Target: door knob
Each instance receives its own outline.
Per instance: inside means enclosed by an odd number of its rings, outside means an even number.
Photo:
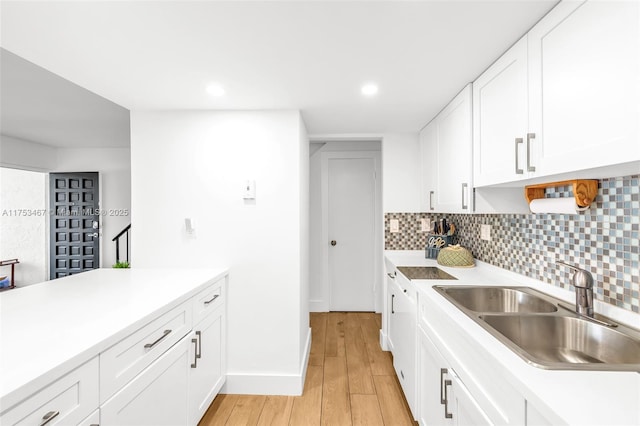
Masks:
[[[337,243],[336,240],[332,240],[330,244],[333,246],[336,246]]]

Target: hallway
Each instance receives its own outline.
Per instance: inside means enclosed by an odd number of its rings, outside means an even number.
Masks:
[[[312,343],[303,396],[227,395],[219,394],[198,426],[231,425],[330,425],[334,426],[361,425],[415,425],[393,369],[391,353],[381,350],[379,345],[380,313],[332,312],[330,313],[310,313],[310,323],[312,330]]]

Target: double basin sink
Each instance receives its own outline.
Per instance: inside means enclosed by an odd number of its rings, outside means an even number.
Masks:
[[[543,369],[588,370],[640,371],[640,331],[614,323],[605,317],[597,316],[593,319],[580,316],[573,311],[571,305],[528,287],[441,286],[434,286],[435,290],[441,294],[463,312],[530,364]]]

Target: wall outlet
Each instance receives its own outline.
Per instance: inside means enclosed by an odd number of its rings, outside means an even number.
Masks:
[[[398,219],[391,219],[390,222],[390,232],[394,233],[398,233],[399,231],[399,223]]]
[[[429,232],[429,231],[431,228],[431,223],[430,219],[426,218],[421,218],[420,221],[420,232]]]
[[[484,225],[481,225],[480,239],[486,241],[490,241],[491,239],[491,226],[487,224],[483,224]]]

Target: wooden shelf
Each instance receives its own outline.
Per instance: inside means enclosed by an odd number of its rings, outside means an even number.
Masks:
[[[572,185],[573,189],[573,195],[579,207],[587,207],[594,201],[598,191],[598,180],[593,180],[577,179],[575,180],[571,180],[552,182],[548,183],[525,186],[525,197],[528,203],[535,199],[545,198],[545,190],[548,188],[563,186]]]

